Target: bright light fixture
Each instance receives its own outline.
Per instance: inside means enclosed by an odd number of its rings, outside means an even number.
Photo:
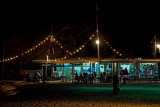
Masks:
[[[96,40],[96,44],[99,44],[99,40]]]
[[[157,48],[159,48],[160,50],[160,44],[157,44]]]

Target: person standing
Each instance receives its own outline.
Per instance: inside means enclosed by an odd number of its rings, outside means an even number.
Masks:
[[[83,83],[83,76],[84,75],[80,74],[80,83]]]
[[[144,79],[146,81],[147,81],[148,73],[147,69],[145,69],[143,73]]]
[[[123,83],[124,74],[122,69],[120,72],[120,83]]]
[[[75,75],[75,82],[78,83],[79,83],[79,79],[78,74],[77,72]]]

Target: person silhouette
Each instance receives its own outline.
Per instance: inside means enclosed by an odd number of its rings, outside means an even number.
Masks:
[[[119,80],[117,74],[113,74],[113,91],[114,95],[117,95],[120,91],[119,87],[118,86]]]

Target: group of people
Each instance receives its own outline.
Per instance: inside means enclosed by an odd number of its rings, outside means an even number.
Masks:
[[[29,82],[39,83],[41,80],[41,75],[37,72],[33,72],[35,73],[28,73],[26,77],[26,81]]]
[[[126,84],[126,80],[133,81],[147,81],[145,80],[149,79],[151,80],[155,78],[154,77],[150,72],[149,74],[149,69],[147,72],[147,69],[142,70],[144,71],[136,70],[135,69],[135,73],[133,70],[133,75],[130,75],[127,70],[128,69],[123,69],[125,70],[121,70],[120,73],[120,83]]]
[[[113,80],[113,73],[108,74],[104,73],[106,72],[100,73],[99,77],[96,72],[92,72],[94,73],[85,73],[78,75],[78,73],[75,73],[75,82],[78,83],[96,83],[94,82],[99,81],[101,83],[112,82]]]
[[[100,83],[112,82],[113,80],[113,73],[107,74],[109,73],[102,72],[104,73],[100,73],[100,78],[99,76]]]
[[[86,73],[80,74],[80,77],[77,72],[75,75],[75,82],[78,83],[91,83],[92,84],[96,79],[97,74],[95,72],[91,74]]]

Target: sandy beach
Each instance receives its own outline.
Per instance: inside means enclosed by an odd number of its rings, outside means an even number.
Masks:
[[[14,82],[14,86],[20,89],[18,93],[14,95],[3,97],[0,99],[0,103],[1,107],[77,107],[129,107],[159,107],[159,95],[160,95],[159,91],[160,87],[159,83],[133,83],[127,84],[123,86],[120,86],[120,93],[117,95],[113,95],[112,86],[112,84],[83,84],[67,83],[63,83],[47,82],[45,85],[39,84],[20,82]],[[9,88],[9,83],[8,86]],[[13,83],[12,86],[13,88]]]

